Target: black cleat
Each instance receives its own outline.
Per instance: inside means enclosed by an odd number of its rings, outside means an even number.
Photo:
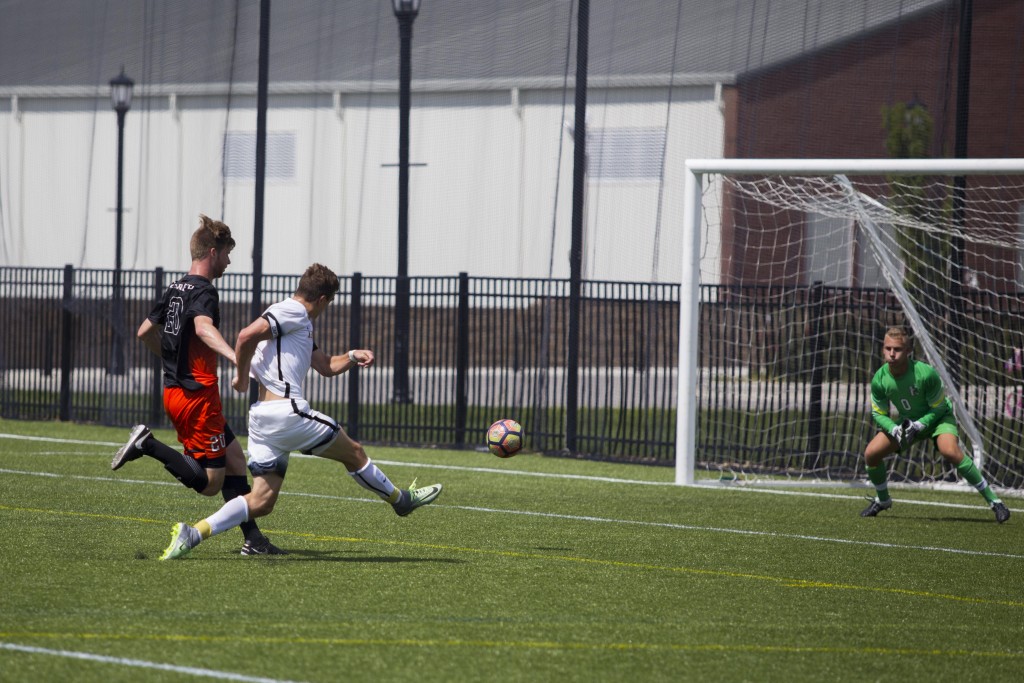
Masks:
[[[249,540],[245,541],[241,549],[240,554],[249,556],[258,555],[287,555],[288,552],[274,545],[264,536],[254,542]]]
[[[995,515],[996,521],[1001,524],[1007,521],[1010,517],[1010,511],[1004,503],[1000,502],[997,502],[992,504],[991,508]]]
[[[111,462],[111,469],[115,471],[128,462],[142,457],[144,454],[139,445],[151,435],[151,431],[144,425],[140,424],[133,427],[128,440],[115,454]]]
[[[874,499],[869,499],[871,502],[868,507],[861,511],[860,515],[863,517],[872,517],[877,516],[879,512],[890,509],[892,506],[892,500],[890,499],[884,502],[880,502],[877,498]]]

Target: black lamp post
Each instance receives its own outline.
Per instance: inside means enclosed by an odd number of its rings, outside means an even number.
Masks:
[[[126,76],[122,67],[121,73],[110,81],[112,106],[117,114],[118,136],[117,169],[116,235],[115,258],[115,267],[113,285],[113,313],[114,335],[112,354],[111,374],[123,375],[125,371],[124,346],[124,327],[122,277],[123,192],[123,162],[124,128],[125,117],[131,105],[134,82]]]
[[[410,283],[408,277],[408,196],[409,174],[409,117],[411,105],[410,89],[411,75],[411,51],[412,27],[420,7],[420,0],[392,0],[394,13],[398,21],[400,38],[399,100],[400,117],[399,148],[398,264],[396,284],[395,313],[393,403],[410,403],[412,399],[409,388]]]

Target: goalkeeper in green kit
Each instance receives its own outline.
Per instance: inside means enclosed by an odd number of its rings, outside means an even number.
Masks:
[[[997,522],[1002,523],[1009,519],[1010,511],[990,487],[971,458],[964,455],[959,445],[959,433],[950,401],[945,394],[941,379],[931,365],[911,359],[911,341],[902,327],[892,327],[886,331],[883,343],[884,364],[874,375],[871,382],[872,417],[879,430],[865,449],[866,472],[876,491],[876,496],[860,515],[864,517],[872,517],[893,506],[887,487],[887,470],[884,457],[908,448],[916,442],[931,438],[942,456],[957,469],[958,474],[979,491],[993,510]],[[889,415],[891,405],[896,407],[901,421],[898,425]]]

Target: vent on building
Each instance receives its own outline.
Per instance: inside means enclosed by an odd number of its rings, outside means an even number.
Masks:
[[[256,134],[252,132],[227,132],[225,136],[224,153],[224,177],[229,180],[250,181],[255,180],[256,156]],[[296,179],[296,134],[292,132],[274,132],[267,134],[267,140],[265,176],[267,180],[286,181]]]
[[[588,131],[587,139],[588,163],[588,174],[591,179],[633,179],[637,180],[658,179],[661,174],[662,159],[666,138],[665,129],[625,128],[607,128]]]

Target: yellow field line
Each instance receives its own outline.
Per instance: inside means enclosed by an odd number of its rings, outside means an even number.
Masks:
[[[616,642],[604,643],[510,640],[416,639],[296,637],[261,637],[230,635],[221,636],[173,634],[75,633],[40,632],[0,632],[0,639],[75,639],[80,640],[221,643],[269,645],[315,645],[357,647],[380,646],[390,647],[495,648],[544,650],[664,651],[779,654],[834,654],[945,657],[1024,658],[1024,651],[994,651],[955,649],[950,650],[914,648],[787,646],[744,644],[733,645],[710,643],[699,644]]]
[[[773,583],[784,587],[816,589],[849,590],[946,600],[972,604],[983,604],[1019,608],[1024,607],[1024,602],[981,598],[899,588],[868,586],[728,571],[589,558],[582,557],[475,548],[385,539],[337,536],[278,530],[267,530],[274,535],[292,536],[319,542],[338,543],[356,543],[393,546],[521,559],[557,561],[651,571],[661,571],[693,575],[740,579]],[[15,507],[0,504],[0,510],[53,514],[90,518],[160,524],[168,524],[166,521],[113,515],[38,508]]]
[[[154,519],[133,517],[113,515],[104,513],[89,513],[85,512],[38,508],[19,507],[0,504],[0,510],[7,510],[21,512],[28,512],[54,514],[86,518],[91,518],[118,521],[126,521],[157,524],[169,524],[164,520],[158,520]]]

